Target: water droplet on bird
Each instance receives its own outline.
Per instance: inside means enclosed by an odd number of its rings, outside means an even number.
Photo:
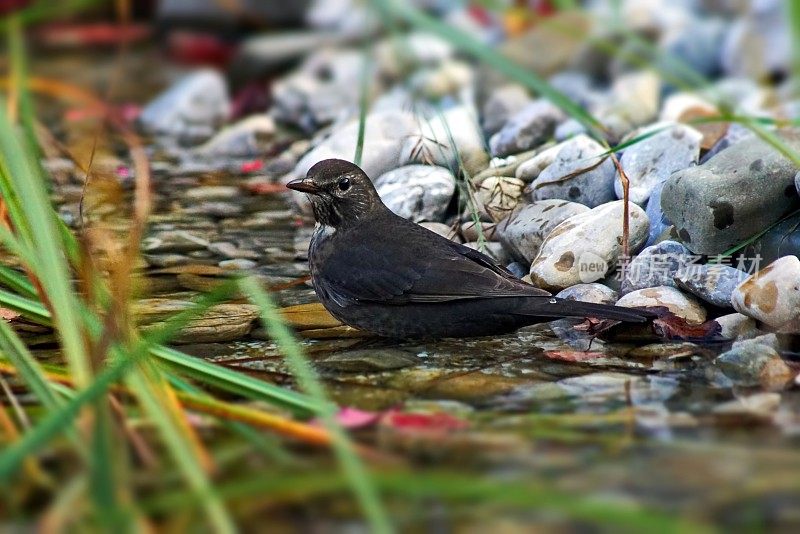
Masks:
[[[558,303],[557,302],[556,298],[551,298],[549,301],[549,303],[554,304]]]

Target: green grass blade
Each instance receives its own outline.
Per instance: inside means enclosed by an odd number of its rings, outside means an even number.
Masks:
[[[319,406],[319,414],[323,424],[331,435],[334,451],[370,525],[374,533],[392,533],[393,529],[368,472],[358,456],[352,443],[335,418],[335,407],[328,399],[325,391],[314,370],[303,355],[300,347],[269,297],[253,278],[241,279],[241,290],[255,304],[261,309],[261,318],[264,325],[283,353],[299,384]]]
[[[368,109],[368,100],[371,63],[367,48],[366,41],[362,58],[363,63],[361,72],[359,106],[359,124],[357,142],[354,158],[354,162],[357,166],[361,165],[365,132],[366,117]]]

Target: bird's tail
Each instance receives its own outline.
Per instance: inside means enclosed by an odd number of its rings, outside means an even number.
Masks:
[[[658,316],[653,313],[645,310],[602,304],[584,302],[551,297],[546,300],[544,305],[541,301],[531,307],[530,314],[539,316],[559,318],[566,317],[577,317],[582,318],[586,317],[643,323]]]

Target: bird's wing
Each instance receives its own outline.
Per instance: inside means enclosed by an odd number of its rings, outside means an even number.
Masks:
[[[315,277],[315,286],[342,305],[357,301],[377,301],[388,304],[433,303],[465,299],[523,296],[550,296],[547,292],[522,282],[487,256],[471,248],[455,243],[412,223],[401,225],[396,236],[379,239],[366,239],[358,235],[337,244],[336,249],[326,257],[324,268],[319,269]]]

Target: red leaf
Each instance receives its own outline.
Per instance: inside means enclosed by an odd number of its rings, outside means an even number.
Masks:
[[[382,424],[389,426],[398,430],[423,431],[443,431],[464,429],[469,427],[469,422],[441,412],[428,414],[424,413],[407,413],[394,410],[390,410],[385,414],[381,420]]]

